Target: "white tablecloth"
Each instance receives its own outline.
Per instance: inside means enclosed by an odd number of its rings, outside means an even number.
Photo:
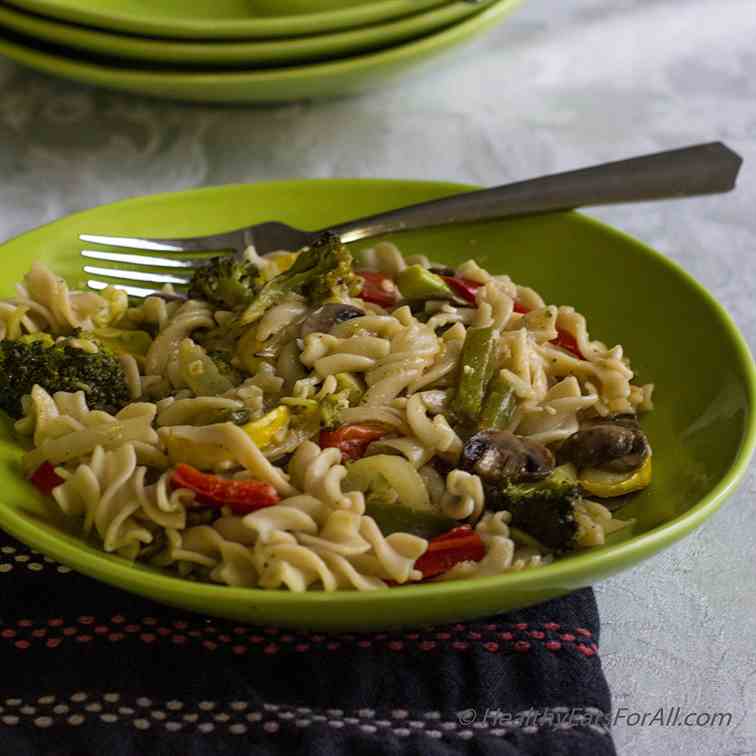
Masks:
[[[488,185],[689,143],[722,139],[746,158],[738,192],[728,196],[604,210],[595,213],[675,258],[727,306],[753,348],[756,338],[756,0],[529,0],[505,25],[426,73],[357,99],[256,109],[191,107],[122,96],[51,79],[0,60],[0,239],[71,212],[128,196],[206,185],[289,177],[372,176],[459,180]],[[621,754],[756,754],[756,581],[754,577],[756,522],[753,511],[754,473],[711,521],[666,553],[597,587],[603,623],[602,657],[613,691],[615,709],[653,713],[661,706],[701,712],[730,712],[733,722],[725,727],[616,726],[615,738]],[[701,363],[691,369],[710,369],[702,343]]]

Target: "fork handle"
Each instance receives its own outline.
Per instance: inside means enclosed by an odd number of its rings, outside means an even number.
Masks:
[[[370,216],[325,229],[337,234],[345,243],[393,232],[456,223],[492,220],[506,217],[572,209],[581,207],[685,197],[725,192],[733,190],[742,161],[740,156],[719,141],[599,165],[583,169],[550,175],[488,189],[463,193]]]

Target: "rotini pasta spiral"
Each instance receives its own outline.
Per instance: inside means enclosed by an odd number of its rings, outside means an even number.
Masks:
[[[137,458],[133,445],[125,444],[111,451],[105,451],[101,446],[95,447],[90,462],[78,465],[74,471],[58,468],[65,481],[52,492],[63,513],[74,516],[84,516],[83,531],[88,534],[93,528],[101,538],[105,550],[133,558],[138,554],[141,545],[153,541],[152,532],[140,520],[149,522],[160,528],[182,529],[185,524],[184,504],[195,497],[191,492],[183,490],[169,492],[165,474],[154,486],[145,486],[146,467],[137,467]]]
[[[341,483],[347,474],[346,468],[340,464],[341,454],[338,449],[322,449],[316,444],[306,440],[299,447],[291,459],[288,469],[292,485],[302,492],[311,495],[331,508],[340,509],[359,514],[364,513],[364,497],[360,492],[354,491],[345,494],[341,488]]]
[[[145,358],[145,374],[161,376],[166,375],[175,388],[180,388],[185,385],[177,358],[179,346],[184,339],[190,336],[197,329],[213,327],[214,323],[210,307],[205,303],[197,301],[189,301],[180,306],[172,318],[163,327],[153,342]]]

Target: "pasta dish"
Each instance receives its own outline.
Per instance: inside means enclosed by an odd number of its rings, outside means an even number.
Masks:
[[[383,242],[355,254],[328,234],[304,251],[214,258],[196,270],[186,293],[170,287],[137,302],[115,286],[99,291],[74,291],[42,263],[35,263],[12,297],[0,302],[0,402],[24,445],[23,474],[106,552],[171,570],[188,579],[265,589],[312,590],[374,590],[421,582],[488,576],[537,567],[570,552],[600,545],[613,533],[632,524],[613,515],[629,496],[651,482],[651,448],[637,417],[652,408],[652,386],[633,383],[634,373],[622,349],[590,338],[585,318],[571,306],[547,304],[535,290],[481,268],[473,259],[451,269],[421,256],[404,257],[393,243]]]

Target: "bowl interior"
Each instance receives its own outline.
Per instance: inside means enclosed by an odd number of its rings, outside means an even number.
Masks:
[[[420,253],[442,263],[457,263],[472,257],[491,271],[510,274],[517,282],[535,287],[549,303],[573,305],[587,317],[591,335],[609,344],[623,344],[641,383],[655,382],[655,411],[642,418],[655,453],[653,485],[630,500],[619,516],[634,517],[637,523],[606,546],[563,559],[544,569],[487,579],[389,591],[390,597],[324,594],[314,597],[189,584],[146,567],[135,567],[84,543],[59,516],[50,524],[51,510],[19,473],[20,450],[6,421],[0,429],[0,524],[22,539],[90,574],[171,603],[242,619],[253,617],[295,625],[306,619],[309,626],[345,627],[386,625],[381,602],[396,606],[395,625],[468,616],[530,603],[590,582],[636,562],[683,535],[713,511],[744,469],[753,444],[754,368],[746,346],[726,313],[697,283],[672,262],[630,238],[573,212],[538,217],[405,233],[393,237],[405,254]],[[428,182],[344,181],[300,181],[217,188],[131,200],[72,216],[22,236],[0,247],[0,295],[8,296],[34,259],[41,259],[75,285],[83,282],[79,266],[77,235],[83,232],[177,236],[210,232],[276,218],[308,229],[461,190],[458,186]],[[316,615],[320,606],[329,616]]]

